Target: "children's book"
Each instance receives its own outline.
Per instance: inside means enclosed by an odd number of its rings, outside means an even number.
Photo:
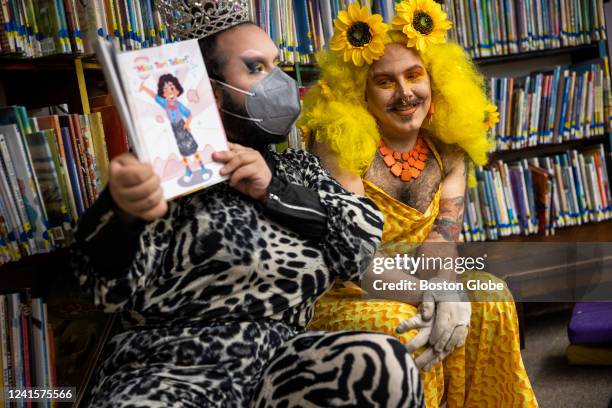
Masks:
[[[218,172],[224,165],[213,161],[211,156],[214,151],[228,150],[228,144],[207,73],[197,40],[170,43],[162,46],[126,52],[118,53],[111,43],[100,40],[97,44],[97,52],[118,111],[127,130],[130,143],[140,161],[150,163],[161,180],[165,198],[170,199],[182,196],[225,180]]]

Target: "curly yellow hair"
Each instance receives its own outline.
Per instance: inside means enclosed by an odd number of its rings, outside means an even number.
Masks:
[[[375,118],[369,113],[365,99],[365,91],[369,65],[359,67],[346,63],[331,51],[322,51],[316,55],[321,74],[319,83],[311,88],[305,96],[302,114],[297,123],[308,144],[313,137],[319,143],[326,144],[338,158],[338,166],[361,176],[366,171],[374,156],[381,140]],[[477,165],[485,165],[491,144],[484,123],[485,109],[489,103],[485,90],[483,78],[462,47],[454,43],[432,45],[419,54],[431,79],[432,95],[436,110],[430,124],[423,122],[423,128],[436,138],[447,144],[455,144],[462,148]],[[407,39],[401,31],[393,30],[388,33],[386,44],[395,43],[406,44]]]

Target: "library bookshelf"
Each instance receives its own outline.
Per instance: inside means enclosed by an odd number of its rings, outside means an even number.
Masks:
[[[66,103],[70,112],[86,114],[91,113],[90,98],[107,93],[100,65],[93,56],[62,55],[30,59],[0,56],[0,102],[1,106],[22,105],[30,109]],[[71,372],[69,378],[63,379],[58,373],[58,380],[61,385],[77,386],[80,399],[94,370],[98,355],[114,323],[114,317],[104,318],[94,317],[94,311],[83,303],[55,303],[55,299],[60,292],[64,298],[78,299],[79,294],[68,260],[69,250],[65,248],[48,253],[30,256],[15,262],[0,265],[0,294],[31,287],[33,295],[42,296],[48,300],[50,308],[56,305],[61,319],[70,323],[58,323],[58,327],[70,326],[72,321],[96,321],[90,326],[94,340],[87,353],[82,352],[78,359],[71,359],[69,363],[80,363],[78,371]],[[523,64],[523,69],[538,70],[547,65],[550,59],[558,59],[570,65],[593,60],[609,60],[607,42],[600,40],[588,44],[475,59],[475,63],[485,72],[490,71],[503,72],[505,66]],[[609,180],[611,172],[612,130],[608,126],[603,134],[591,137],[512,150],[491,152],[491,161],[512,161],[562,153],[569,149],[580,149],[602,144],[604,148]],[[526,235],[517,234],[499,238],[503,242],[565,242],[612,241],[612,220],[558,228],[555,235],[534,234]],[[282,65],[283,70],[293,75],[300,86],[307,87],[316,82],[318,71],[315,64],[297,62]],[[564,279],[563,267],[559,267],[559,278]]]
[[[55,386],[77,387],[74,406],[79,405],[104,344],[114,326],[114,315],[106,315],[96,309],[80,290],[69,265],[69,248],[63,247],[47,253],[39,253],[0,265],[0,296],[28,289],[33,297],[44,299],[49,311],[49,321],[53,328],[55,355]],[[0,56],[0,106],[20,105],[32,109],[65,104],[70,113],[90,114],[89,97],[105,92],[99,88],[103,80],[101,70],[95,59],[72,55],[64,55],[30,59]]]

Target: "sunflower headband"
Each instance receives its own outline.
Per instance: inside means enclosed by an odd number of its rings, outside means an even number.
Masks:
[[[389,41],[388,32],[390,27],[383,22],[382,16],[377,14],[371,15],[368,7],[353,3],[344,11],[340,11],[334,22],[334,33],[330,42],[330,50],[341,57],[345,63],[352,64],[357,67],[361,67],[365,64],[370,65],[384,55],[385,46]],[[396,14],[391,23],[392,28],[403,33],[408,40],[406,44],[407,48],[415,48],[420,52],[425,52],[430,45],[446,43],[446,31],[452,27],[452,23],[447,19],[447,15],[442,9],[441,4],[433,0],[403,0],[396,5]],[[483,127],[486,131],[493,129],[500,120],[496,105],[488,104],[485,109]],[[318,83],[322,96],[329,100],[334,99],[328,84],[322,80]]]
[[[389,26],[383,22],[382,16],[377,14],[371,15],[368,7],[354,3],[349,6],[347,11],[340,11],[334,22],[334,34],[330,43],[330,49],[343,57],[344,62],[351,63],[360,68],[364,63],[369,65],[384,55],[384,49]],[[425,51],[429,44],[438,44],[446,42],[446,31],[451,28],[452,24],[447,18],[447,14],[443,11],[441,5],[433,0],[404,0],[396,6],[396,15],[391,22],[393,29],[403,32],[408,38],[407,47],[414,47],[419,51]]]

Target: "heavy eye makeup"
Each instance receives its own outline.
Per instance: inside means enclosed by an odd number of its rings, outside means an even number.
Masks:
[[[402,80],[409,83],[417,82],[425,77],[425,73],[424,69],[420,67],[408,69],[402,76]],[[375,76],[373,79],[376,86],[383,89],[392,89],[396,87],[396,78],[383,75]]]
[[[244,59],[243,61],[249,73],[252,74],[260,73],[264,71],[265,71],[265,64],[259,60]]]
[[[374,80],[374,84],[378,87],[384,89],[391,89],[395,88],[396,84],[395,80],[389,77],[385,76],[381,76],[379,77],[375,77]]]
[[[415,67],[406,71],[404,75],[404,79],[409,82],[411,82],[419,80],[425,77],[425,70],[421,67]]]
[[[249,74],[258,74],[267,71],[266,61],[260,58],[242,58],[243,62],[248,70]],[[273,60],[273,67],[276,67],[279,63],[281,58],[277,57]]]

